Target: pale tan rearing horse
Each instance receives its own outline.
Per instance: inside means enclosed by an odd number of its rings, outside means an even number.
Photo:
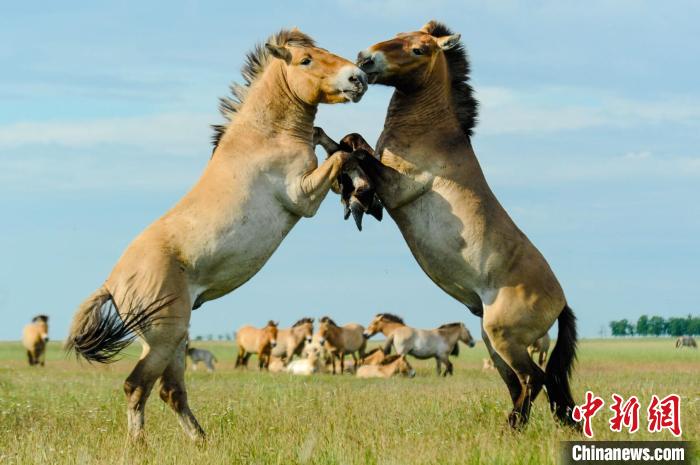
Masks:
[[[246,84],[232,87],[234,98],[222,100],[222,110],[230,123],[218,128],[213,155],[199,181],[169,212],[152,224],[131,243],[104,284],[78,308],[66,344],[88,360],[106,362],[122,349],[136,333],[143,339],[143,353],[124,385],[127,400],[128,430],[134,439],[142,436],[146,401],[157,379],[162,378],[160,396],[176,413],[186,433],[196,439],[204,434],[188,405],[184,381],[185,357],[185,338],[192,310],[241,286],[262,267],[300,217],[313,217],[349,155],[341,153],[330,156],[319,167],[313,148],[313,124],[318,105],[359,101],[367,87],[365,74],[352,63],[316,46],[311,38],[298,30],[283,30],[252,50],[242,71]]]
[[[371,82],[395,87],[382,133],[376,147],[382,163],[364,155],[361,165],[376,187],[379,197],[401,231],[414,256],[428,276],[446,292],[464,304],[474,313],[482,317],[484,339],[500,374],[508,386],[513,402],[509,423],[515,428],[528,420],[531,402],[545,384],[552,409],[563,422],[574,425],[570,416],[574,403],[570,392],[569,379],[575,355],[576,338],[575,319],[559,283],[543,256],[514,223],[489,188],[469,140],[476,118],[477,104],[468,81],[469,64],[458,35],[439,23],[431,21],[418,31],[399,34],[394,38],[373,45],[359,54],[358,63]],[[559,335],[545,374],[529,357],[527,347],[546,333],[558,318]]]

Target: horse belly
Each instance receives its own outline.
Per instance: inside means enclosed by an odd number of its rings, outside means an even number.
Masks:
[[[470,241],[470,236],[475,236],[459,218],[452,214],[446,201],[440,196],[434,193],[429,193],[391,213],[416,260],[427,275],[448,294],[467,305],[479,305],[478,297],[474,292],[481,287],[478,270],[478,252],[475,246],[476,239]]]
[[[248,205],[244,210],[249,213],[235,218],[218,234],[213,235],[195,263],[194,271],[195,277],[195,293],[202,296],[201,301],[212,300],[231,292],[254,276],[264,265],[299,219],[282,208],[276,201]]]

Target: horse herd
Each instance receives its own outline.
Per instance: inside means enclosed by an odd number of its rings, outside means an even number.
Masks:
[[[279,330],[277,322],[269,321],[263,329],[245,325],[236,332],[237,357],[235,367],[246,367],[252,354],[257,355],[259,369],[266,369],[274,372],[287,371],[294,374],[307,374],[320,373],[327,365],[332,374],[343,373],[350,367],[358,376],[375,376],[382,377],[398,374],[415,375],[414,371],[406,359],[408,355],[421,359],[435,358],[437,374],[445,376],[453,374],[453,365],[448,356],[459,354],[459,341],[473,348],[475,342],[466,326],[460,322],[446,324],[434,329],[417,329],[406,325],[401,317],[388,313],[381,313],[376,315],[367,328],[357,323],[350,323],[340,326],[332,318],[325,316],[320,319],[318,330],[314,335],[314,318],[302,318],[289,328]],[[376,333],[383,333],[386,338],[385,347],[367,351],[367,341]],[[384,366],[380,371],[360,370],[361,366]],[[293,356],[299,356],[303,360],[298,363],[293,362]],[[348,355],[353,359],[349,367],[345,360]],[[393,348],[397,357],[390,357]],[[443,373],[441,368],[443,363],[446,367]],[[197,352],[198,359],[203,356]]]

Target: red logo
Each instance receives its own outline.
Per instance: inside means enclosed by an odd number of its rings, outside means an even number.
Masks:
[[[648,432],[659,432],[667,428],[673,435],[677,437],[681,436],[680,409],[680,405],[681,401],[679,396],[675,394],[671,394],[660,400],[656,395],[652,396],[651,402],[648,408]]]

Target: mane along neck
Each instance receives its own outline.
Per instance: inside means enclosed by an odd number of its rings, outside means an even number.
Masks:
[[[224,149],[237,139],[239,130],[249,131],[253,130],[263,134],[266,139],[273,139],[281,137],[289,138],[305,145],[311,145],[313,136],[313,127],[317,106],[307,104],[295,96],[289,87],[281,60],[275,60],[266,67],[262,74],[251,86],[247,92],[245,99],[240,105],[233,120],[223,134],[214,152]]]
[[[273,57],[265,45],[311,47],[315,46],[313,39],[297,29],[288,30],[283,29],[268,38],[264,43],[257,44],[246,56],[246,60],[241,72],[244,80],[243,84],[235,84],[230,85],[231,95],[220,99],[219,109],[226,121],[222,124],[213,125],[214,133],[212,139],[215,153],[225,138],[230,145],[232,128],[242,126],[233,122],[246,119],[242,114],[245,112],[253,123],[248,125],[267,134],[267,131],[296,133],[300,137],[306,137],[307,126],[312,127],[316,107],[307,105],[297,99],[288,87],[284,68],[279,60]],[[264,84],[268,79],[274,84],[279,84],[279,88],[272,87],[273,92],[269,94],[261,93],[260,88],[269,90],[270,83]],[[311,145],[312,135],[309,131],[308,144]],[[271,73],[271,69],[275,69],[278,74]],[[295,112],[293,107],[297,107],[299,111]],[[270,120],[276,124],[269,124]],[[307,123],[310,117],[311,123]]]

